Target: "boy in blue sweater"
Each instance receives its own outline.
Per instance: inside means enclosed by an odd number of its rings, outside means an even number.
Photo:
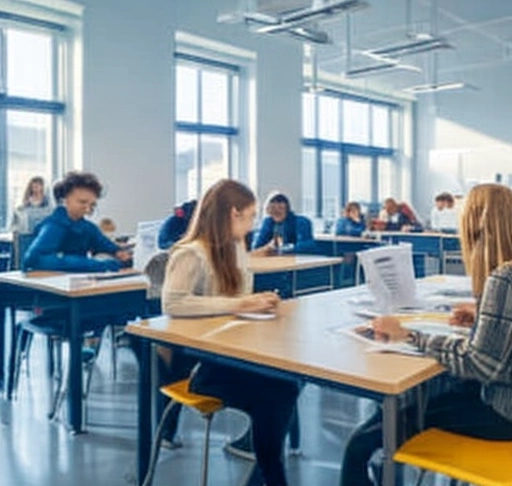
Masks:
[[[92,213],[97,201],[101,196],[103,188],[96,176],[89,173],[69,172],[62,181],[56,183],[54,187],[54,196],[58,204],[53,213],[41,222],[35,229],[35,239],[26,251],[23,261],[23,270],[49,270],[73,272],[92,272],[115,271],[119,270],[123,263],[130,260],[131,254],[103,235],[99,228],[85,217]],[[92,257],[99,253],[104,253],[112,255],[111,259],[96,259]]]

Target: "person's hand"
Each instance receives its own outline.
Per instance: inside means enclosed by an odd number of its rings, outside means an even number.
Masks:
[[[268,256],[273,255],[276,253],[276,249],[273,243],[271,241],[270,243],[251,251],[251,255],[256,256]]]
[[[476,304],[470,303],[456,305],[453,309],[449,319],[449,324],[451,325],[465,327],[472,327],[474,323],[476,315]]]
[[[411,232],[413,227],[410,225],[404,225],[401,227],[401,231],[404,232]]]
[[[241,298],[236,313],[247,312],[254,312],[271,313],[276,312],[278,305],[280,301],[280,297],[274,292],[262,292],[245,296]]]
[[[375,331],[376,339],[384,341],[397,341],[404,340],[409,336],[409,331],[401,327],[400,322],[396,317],[392,316],[384,316],[376,318],[372,321],[372,325]]]
[[[115,253],[115,257],[119,260],[123,262],[130,261],[128,260],[132,259],[132,252],[127,250],[120,250]]]

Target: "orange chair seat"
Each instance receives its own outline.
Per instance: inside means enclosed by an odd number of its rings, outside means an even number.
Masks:
[[[186,379],[175,383],[161,387],[160,391],[169,398],[184,405],[192,407],[204,414],[208,414],[213,413],[223,408],[223,402],[217,398],[209,396],[196,394],[189,391],[189,386],[190,380]]]
[[[462,481],[481,486],[512,486],[512,441],[496,441],[477,439],[432,428],[421,433],[408,440],[395,454],[393,459],[397,462],[412,465],[427,470],[437,472]]]

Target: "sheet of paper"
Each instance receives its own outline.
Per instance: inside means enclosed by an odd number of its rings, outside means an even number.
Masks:
[[[376,301],[376,309],[383,313],[390,313],[395,312],[402,308],[417,308],[415,296],[415,283],[411,244],[401,244],[370,249],[357,253],[363,267],[366,281]]]

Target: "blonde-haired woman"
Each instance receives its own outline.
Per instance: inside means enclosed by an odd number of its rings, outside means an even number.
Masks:
[[[185,237],[172,247],[162,293],[162,303],[164,311],[173,316],[197,316],[231,314],[242,312],[274,312],[279,302],[278,296],[272,292],[252,293],[252,277],[247,271],[244,238],[252,228],[256,212],[256,199],[251,190],[242,184],[232,180],[222,180],[210,188],[201,200]],[[251,416],[253,428],[253,446],[266,486],[283,486],[287,485],[282,458],[284,441],[298,393],[296,382],[276,378],[250,371],[211,362],[203,362],[194,374],[191,383],[191,390],[221,398],[227,406],[243,410]]]
[[[505,186],[494,184],[483,184],[473,188],[469,194],[461,219],[461,240],[464,263],[472,282],[472,289],[477,302],[476,313],[466,312],[464,318],[474,317],[470,337],[454,333],[450,336],[432,335],[404,330],[396,318],[389,316],[374,320],[374,327],[378,334],[393,340],[406,340],[427,355],[437,359],[451,375],[463,379],[456,388],[431,400],[428,405],[425,416],[425,427],[435,427],[469,436],[494,440],[512,440],[512,191]],[[342,476],[342,486],[355,485],[368,486],[372,484],[367,475],[367,462],[374,451],[381,446],[381,415],[377,414],[354,433],[346,448]],[[405,431],[406,437],[416,432],[411,426],[414,422],[412,410],[405,410],[409,428]]]

